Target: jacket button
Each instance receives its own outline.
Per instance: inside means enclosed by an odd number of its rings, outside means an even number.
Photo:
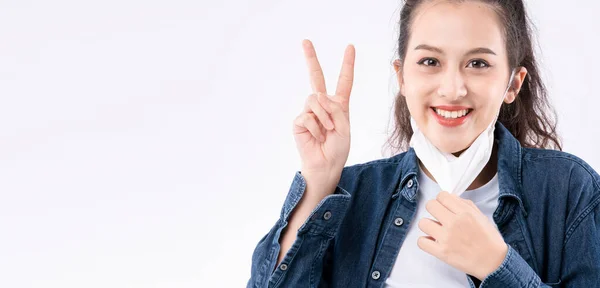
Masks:
[[[288,267],[285,263],[280,265],[280,269],[284,271],[287,270]]]
[[[413,181],[414,180],[410,179],[409,180],[407,183],[407,187],[410,188],[413,186]]]
[[[324,216],[323,216],[325,220],[329,220],[331,218],[332,214],[330,211],[326,211],[324,214]]]
[[[396,218],[394,222],[395,225],[398,226],[402,226],[403,224],[403,219],[399,217],[400,218]]]
[[[380,277],[380,273],[379,271],[375,271],[372,273],[372,277],[374,280],[378,280]]]

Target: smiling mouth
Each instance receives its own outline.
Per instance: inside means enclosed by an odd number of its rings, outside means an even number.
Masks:
[[[432,110],[438,115],[446,119],[458,119],[467,116],[473,109],[468,108],[466,109],[452,111],[441,109],[442,108],[431,107]]]

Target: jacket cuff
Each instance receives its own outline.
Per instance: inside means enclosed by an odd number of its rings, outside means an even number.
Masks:
[[[490,288],[521,287],[538,287],[541,283],[541,279],[522,257],[508,244],[508,251],[506,256],[501,265],[493,272],[486,277],[482,282],[480,288]]]
[[[305,222],[298,230],[298,234],[309,233],[319,235],[324,235],[334,236],[349,207],[351,196],[349,192],[337,185],[333,194],[331,194],[322,199],[316,207],[311,213]],[[297,171],[281,211],[280,220],[285,227],[287,225],[290,214],[296,207],[305,192],[306,186],[306,182],[300,171]]]

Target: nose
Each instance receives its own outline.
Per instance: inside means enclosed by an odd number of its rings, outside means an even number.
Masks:
[[[454,69],[449,69],[445,71],[441,79],[441,82],[438,88],[438,94],[440,97],[444,97],[451,101],[459,100],[459,99],[464,97],[467,93],[464,78],[461,72]]]

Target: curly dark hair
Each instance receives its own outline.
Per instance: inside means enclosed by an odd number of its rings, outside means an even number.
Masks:
[[[532,24],[526,13],[526,9],[522,0],[473,0],[489,4],[498,14],[503,26],[503,34],[508,55],[508,63],[511,70],[517,67],[525,67],[528,72],[520,91],[514,102],[510,104],[503,103],[500,110],[498,121],[504,125],[524,147],[544,148],[562,150],[561,142],[556,130],[557,120],[557,115],[548,98],[547,91],[539,73],[538,65],[535,58],[532,40]],[[408,150],[410,139],[413,133],[410,123],[410,115],[405,98],[398,92],[393,103],[395,126],[391,136],[386,143],[396,152]],[[400,13],[398,48],[397,54],[401,63],[404,63],[410,33],[410,29],[413,13],[425,0],[405,0]],[[448,0],[450,1],[463,2],[467,0]]]

